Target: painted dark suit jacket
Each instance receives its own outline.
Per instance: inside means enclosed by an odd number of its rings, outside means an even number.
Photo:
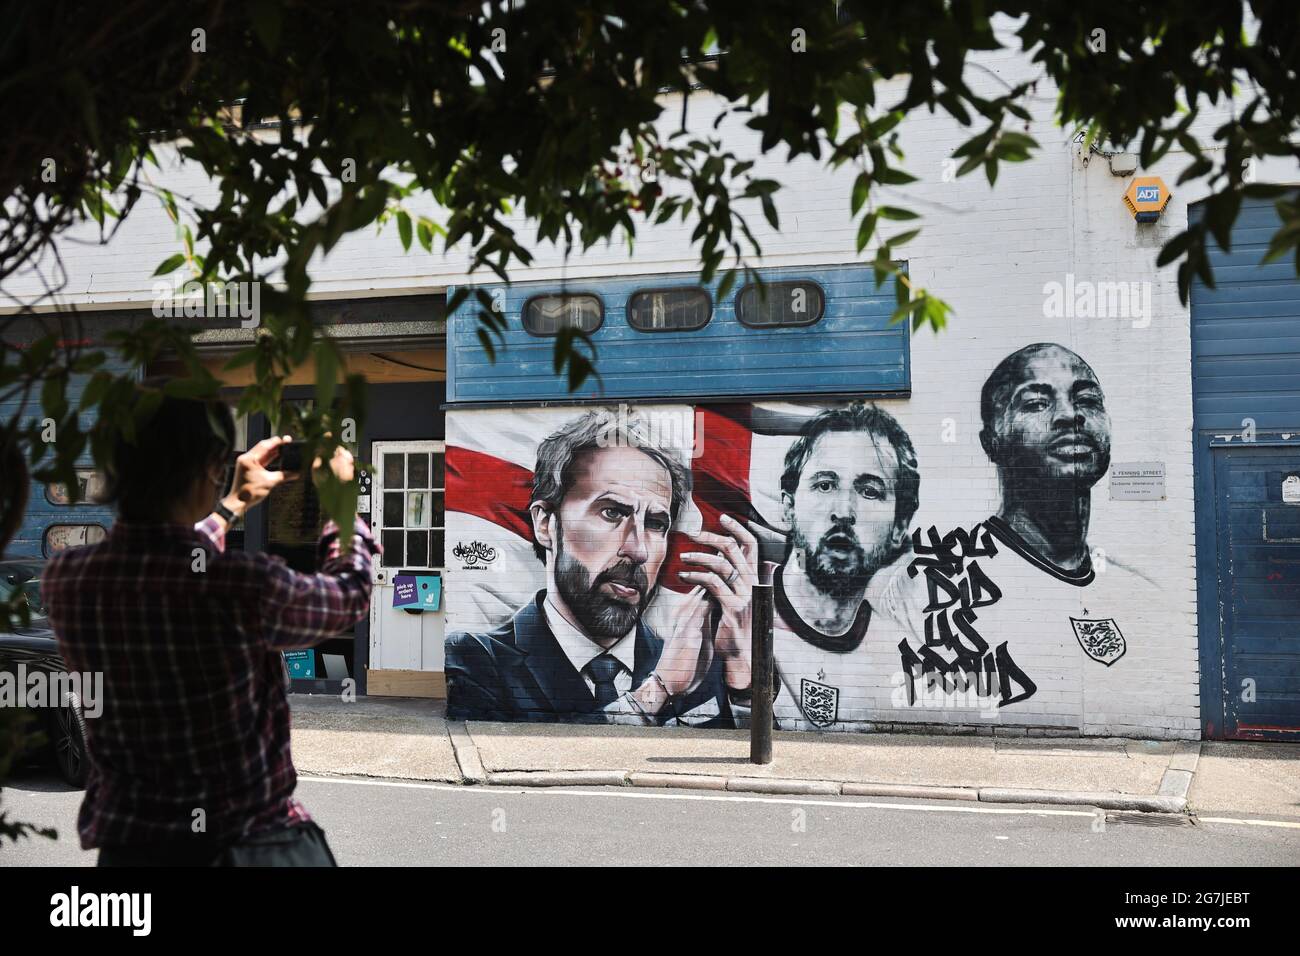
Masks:
[[[478,720],[606,722],[582,676],[575,670],[550,629],[542,609],[546,593],[544,589],[511,620],[486,635],[459,631],[446,639],[446,668],[449,718]],[[697,726],[734,726],[722,681],[720,661],[715,660],[707,676],[696,690],[669,705],[658,717],[660,724],[711,701],[717,702],[718,716]],[[647,624],[639,623],[636,630],[632,689],[646,680],[660,659],[664,643]]]

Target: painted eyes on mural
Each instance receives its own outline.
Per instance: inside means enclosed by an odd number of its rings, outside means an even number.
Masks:
[[[866,482],[856,483],[855,490],[861,497],[870,500],[879,500],[886,497],[885,490],[877,484]],[[836,491],[839,487],[839,480],[832,478],[816,478],[810,484],[810,488],[814,491],[821,494],[828,494]]]
[[[1035,413],[1049,410],[1056,405],[1055,398],[1040,394],[1027,396],[1019,400],[1018,404],[1019,410]],[[1073,399],[1073,407],[1078,408],[1085,408],[1091,410],[1104,410],[1104,399],[1100,391],[1094,391],[1078,393]]]
[[[599,512],[601,517],[612,524],[618,524],[634,515],[634,509],[628,506],[613,504],[606,504]],[[670,528],[670,520],[667,515],[657,514],[647,514],[645,521],[646,530],[666,535]]]
[[[633,514],[632,509],[623,506],[611,505],[607,505],[601,509],[600,513],[603,518],[612,523],[618,523],[625,519]]]
[[[655,514],[647,516],[645,524],[647,529],[658,533],[667,534],[670,528],[670,520],[667,516]]]

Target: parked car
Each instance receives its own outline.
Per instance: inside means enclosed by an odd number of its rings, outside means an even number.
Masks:
[[[45,562],[38,558],[20,558],[0,561],[0,600],[8,600],[18,591],[25,597],[30,614],[29,624],[14,631],[0,632],[0,672],[7,672],[17,677],[19,665],[23,664],[27,675],[37,670],[49,674],[64,673],[66,668],[40,598],[39,580]],[[80,700],[71,692],[62,699],[42,709],[37,727],[44,732],[44,739],[32,734],[31,756],[45,756],[53,760],[62,778],[73,786],[84,786],[87,766],[83,717]]]

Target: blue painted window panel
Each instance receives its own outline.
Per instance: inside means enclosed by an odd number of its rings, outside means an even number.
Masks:
[[[1217,286],[1211,290],[1197,280],[1191,289],[1194,413],[1197,430],[1241,431],[1243,418],[1253,419],[1257,430],[1300,429],[1300,286],[1291,255],[1264,266],[1259,264],[1279,221],[1271,200],[1244,201],[1233,234],[1232,249],[1226,253],[1211,240],[1208,250]],[[1199,218],[1200,208],[1193,207],[1192,220]]]
[[[109,530],[113,522],[114,514],[112,507],[84,501],[74,506],[49,503],[45,495],[45,483],[33,479],[30,484],[28,505],[21,526],[5,551],[5,557],[40,557],[43,553],[43,542],[46,529],[54,525],[67,524],[98,524]],[[74,375],[67,389],[70,404],[77,405],[91,375]],[[108,350],[103,349],[109,357],[101,369],[120,374],[128,370],[128,365]],[[18,410],[19,402],[0,403],[0,415],[6,420]],[[23,420],[27,422],[41,417],[39,407],[29,403]],[[88,448],[78,461],[78,468],[93,468],[93,461]],[[83,431],[94,425],[94,415],[83,414],[78,416]],[[86,351],[100,351],[100,347],[95,346]]]
[[[910,388],[909,332],[906,324],[890,325],[895,303],[891,282],[876,288],[872,269],[858,264],[761,270],[764,281],[812,280],[825,291],[825,313],[817,324],[796,328],[747,328],[738,321],[734,306],[741,282],[722,300],[717,300],[717,281],[708,290],[713,299],[713,316],[705,327],[691,331],[660,331],[650,334],[629,327],[626,314],[630,296],[639,290],[699,287],[698,273],[569,280],[565,290],[596,292],[604,301],[605,321],[592,336],[599,379],[591,378],[572,394],[553,366],[553,340],[533,337],[522,328],[521,308],[534,295],[562,291],[556,281],[519,282],[510,287],[487,287],[490,295],[502,289],[508,330],[492,364],[477,340],[479,303],[472,296],[448,318],[448,403],[476,403],[628,399],[679,399],[773,395],[794,397],[826,394],[907,393]]]

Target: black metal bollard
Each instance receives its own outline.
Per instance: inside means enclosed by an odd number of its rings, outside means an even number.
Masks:
[[[761,566],[760,582],[753,587],[751,625],[751,763],[768,764],[772,762],[773,694],[775,684],[774,647],[774,600],[772,580],[772,565],[764,561]]]

